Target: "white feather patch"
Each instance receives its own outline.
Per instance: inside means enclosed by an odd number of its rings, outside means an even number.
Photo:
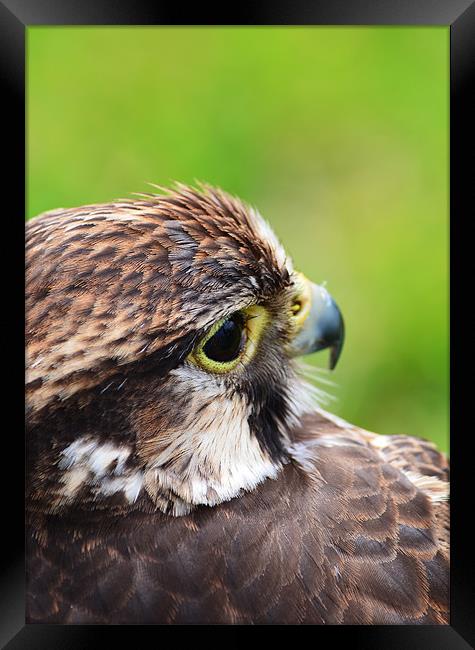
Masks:
[[[275,478],[281,465],[272,461],[262,450],[257,439],[250,431],[248,421],[250,413],[246,402],[236,394],[230,399],[223,396],[222,389],[214,376],[206,374],[192,366],[186,365],[171,371],[178,390],[181,385],[189,394],[189,417],[177,430],[167,431],[168,444],[154,459],[150,466],[155,480],[163,490],[172,490],[188,503],[212,505],[231,499],[244,490],[252,490],[266,478]],[[186,467],[182,470],[183,459],[187,459]],[[189,386],[195,387],[190,395]]]
[[[83,437],[76,440],[63,450],[58,465],[60,469],[64,470],[62,477],[62,483],[64,487],[64,496],[68,499],[73,498],[80,488],[85,485],[93,487],[97,494],[108,496],[122,491],[129,503],[135,502],[143,486],[143,472],[124,467],[131,451],[127,445],[115,445],[110,442],[101,442],[91,437]]]

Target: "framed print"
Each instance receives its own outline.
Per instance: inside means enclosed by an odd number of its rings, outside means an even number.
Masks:
[[[317,625],[316,635],[351,635],[361,647],[468,648],[473,641],[466,527],[468,461],[460,373],[467,345],[459,314],[466,259],[458,250],[463,196],[470,186],[469,88],[473,62],[474,5],[427,1],[400,8],[389,2],[275,9],[272,16],[259,7],[232,20],[186,21],[145,4],[18,2],[2,0],[2,64],[10,145],[5,148],[7,182],[4,245],[16,253],[4,272],[12,291],[5,321],[6,347],[26,356],[26,379],[17,359],[9,365],[8,404],[27,436],[6,434],[5,458],[19,457],[5,486],[9,545],[2,577],[2,642],[8,647],[85,647],[112,633],[127,634],[132,626],[180,626]],[[23,222],[18,216],[22,200],[26,211],[26,272]],[[9,326],[13,312],[21,325]]]

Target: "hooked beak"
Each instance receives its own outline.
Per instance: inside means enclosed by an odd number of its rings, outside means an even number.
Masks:
[[[302,294],[303,298],[302,314],[304,321],[290,345],[290,355],[299,356],[330,348],[329,369],[334,370],[342,350],[344,339],[344,323],[342,315],[336,303],[324,287],[312,283],[303,276],[300,276],[304,286]]]

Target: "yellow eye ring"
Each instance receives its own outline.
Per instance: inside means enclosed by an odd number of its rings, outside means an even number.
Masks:
[[[215,323],[200,340],[188,357],[189,362],[210,373],[223,374],[233,371],[239,364],[246,364],[251,360],[255,353],[264,328],[268,320],[268,313],[261,305],[253,305]],[[242,328],[239,334],[240,338],[238,342],[236,328],[240,323]],[[226,361],[226,355],[230,351],[232,358]],[[228,345],[227,349],[222,350],[223,345]],[[214,358],[210,357],[212,351]]]

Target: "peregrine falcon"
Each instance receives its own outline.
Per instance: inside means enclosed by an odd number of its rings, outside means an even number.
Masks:
[[[179,184],[168,190],[115,202],[47,212],[28,222],[26,231],[27,585],[27,622],[31,623],[426,624],[448,623],[449,527],[447,459],[425,440],[401,435],[378,435],[348,423],[321,409],[318,392],[305,380],[298,357],[329,347],[331,368],[336,364],[344,341],[343,316],[330,294],[298,272],[266,221],[246,203],[206,184],[195,188]]]

